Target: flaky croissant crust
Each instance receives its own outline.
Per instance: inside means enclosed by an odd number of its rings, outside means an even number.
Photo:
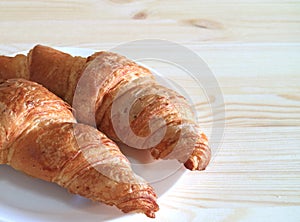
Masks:
[[[155,217],[155,212],[159,209],[156,200],[156,196],[151,186],[133,172],[127,159],[120,151],[116,144],[95,128],[82,124],[76,123],[69,106],[63,101],[40,85],[23,79],[11,79],[0,83],[0,164],[7,164],[18,170],[37,178],[57,183],[72,193],[78,194],[93,200],[116,206],[124,212],[141,212],[150,217]]]
[[[176,159],[181,162],[190,170],[200,170],[205,169],[211,159],[211,153],[206,135],[199,129],[194,119],[191,108],[185,99],[177,93],[158,84],[149,70],[122,56],[111,52],[98,52],[87,58],[75,57],[49,47],[37,45],[26,55],[18,55],[14,57],[0,57],[0,78],[20,77],[38,82],[72,105],[76,112],[76,117],[81,122],[91,125],[95,125],[110,138],[138,148],[142,146],[147,147],[157,135],[164,134],[160,142],[150,147],[152,156],[157,159],[162,158],[169,158]],[[146,95],[137,98],[129,113],[129,128],[117,123],[118,115],[111,117],[117,100],[124,104],[129,103],[123,98],[132,99],[136,93]],[[164,128],[157,121],[156,128],[150,131],[149,124],[153,118],[164,119]],[[166,96],[158,95],[154,92],[165,92]],[[122,129],[126,129],[124,135],[118,134],[118,128],[123,134]],[[141,141],[140,137],[147,137],[147,141]],[[125,133],[134,131],[134,136]]]

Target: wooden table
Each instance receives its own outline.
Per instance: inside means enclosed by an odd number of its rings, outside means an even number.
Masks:
[[[180,1],[136,1],[132,0],[72,1],[51,1],[47,0],[13,1],[0,0],[0,54],[9,54],[29,50],[33,45],[40,43],[51,46],[89,48],[97,50],[111,48],[128,41],[153,38],[173,41],[185,46],[196,53],[208,64],[218,81],[224,96],[226,119],[222,146],[205,172],[189,172],[164,196],[159,201],[161,209],[157,216],[158,221],[300,221],[300,64],[300,1],[267,0],[263,1],[251,0],[206,1],[202,0]],[[210,127],[212,122],[203,120],[203,127]],[[199,117],[203,116],[201,106],[197,106]]]

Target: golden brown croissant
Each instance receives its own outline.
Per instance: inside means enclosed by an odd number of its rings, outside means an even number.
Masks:
[[[115,205],[124,212],[141,212],[150,217],[155,217],[155,212],[159,209],[156,200],[156,196],[152,188],[141,178],[133,173],[128,160],[122,154],[116,144],[96,129],[90,126],[76,123],[69,106],[56,96],[40,85],[23,79],[12,79],[1,82],[0,87],[0,164],[8,164],[14,168],[34,177],[57,183],[72,193],[81,195],[94,201],[99,201],[111,205]]]
[[[37,45],[26,55],[18,55],[14,57],[0,56],[0,78],[8,79],[14,77],[20,77],[38,82],[69,103],[76,111],[76,117],[79,122],[97,126],[100,130],[113,140],[122,142],[130,146],[138,148],[151,148],[151,154],[155,159],[163,158],[176,159],[183,163],[189,170],[204,170],[210,160],[211,154],[207,138],[203,132],[199,130],[193,118],[191,108],[185,99],[175,92],[160,85],[155,81],[151,72],[147,69],[120,55],[109,52],[99,52],[87,58],[76,57],[45,46]]]

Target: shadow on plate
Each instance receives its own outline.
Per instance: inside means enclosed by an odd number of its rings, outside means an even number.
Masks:
[[[23,215],[27,213],[31,215],[56,215],[57,217],[80,216],[87,214],[91,217],[93,213],[96,219],[98,214],[100,220],[107,220],[124,216],[122,212],[115,207],[108,206],[104,204],[93,202],[85,198],[70,193],[65,189],[53,183],[51,183],[34,178],[17,171],[10,167],[5,165],[0,165],[0,207],[1,203],[7,207]]]
[[[56,221],[56,217],[70,219],[77,221],[81,218],[104,220],[116,219],[120,217],[124,217],[134,215],[123,213],[115,207],[105,205],[105,204],[93,202],[85,198],[70,193],[65,189],[55,184],[37,179],[15,170],[9,166],[5,165],[0,165],[0,208],[13,210],[14,214],[19,213],[21,215],[31,215],[27,217],[42,218],[44,221],[45,215],[48,215],[49,221]],[[175,184],[185,171],[184,167],[176,161],[171,161],[167,160],[161,161],[154,161],[147,150],[138,150],[121,146],[121,150],[131,162],[133,170],[139,175],[146,179],[153,187],[159,197],[166,193]]]

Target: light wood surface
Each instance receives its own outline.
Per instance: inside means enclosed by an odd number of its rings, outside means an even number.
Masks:
[[[93,0],[83,1],[54,0],[6,1],[0,0],[0,54],[10,54],[27,50],[37,43],[55,46],[90,48],[97,50],[111,48],[128,41],[153,38],[174,41],[187,47],[198,54],[209,66],[220,84],[225,103],[226,127],[221,147],[205,172],[188,172],[181,179],[159,202],[161,208],[156,221],[300,221],[300,147],[300,2],[281,0],[244,0],[208,1],[200,0],[184,1],[122,0],[100,1]],[[197,106],[198,116],[205,130],[212,126],[212,119],[201,105]],[[186,80],[179,76],[175,76],[180,81]]]

